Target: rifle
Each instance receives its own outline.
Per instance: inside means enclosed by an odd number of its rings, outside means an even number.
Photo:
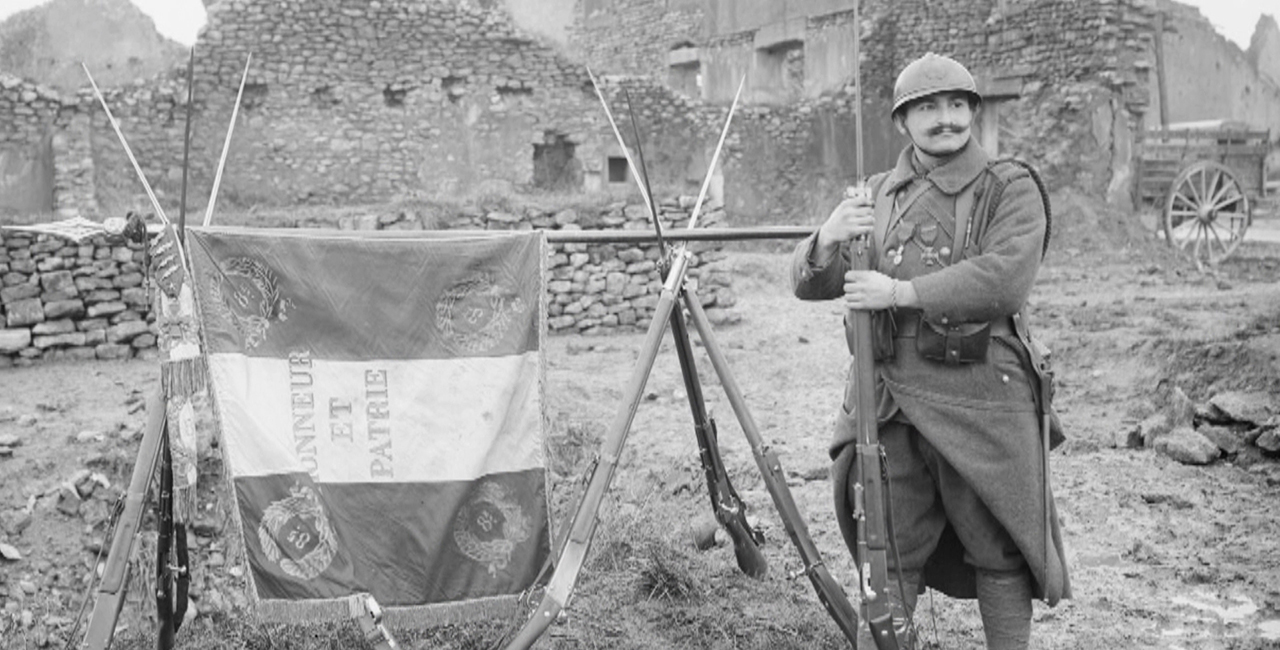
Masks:
[[[789,576],[808,575],[821,602],[851,643],[856,643],[857,614],[841,587],[832,577],[812,540],[791,494],[777,456],[765,446],[723,357],[713,339],[709,322],[693,290],[680,284],[689,256],[681,247],[672,255],[672,265],[637,365],[634,369],[628,389],[632,398],[623,410],[605,443],[601,458],[608,462],[607,471],[612,472],[646,377],[653,363],[664,319],[670,318],[698,432],[707,434],[702,448],[711,450],[709,457],[718,469],[706,464],[714,508],[720,505],[715,486],[721,485],[731,489],[720,462],[714,424],[704,413],[701,391],[683,318],[674,312],[671,300],[677,293],[682,297],[751,446],[753,454],[790,538],[802,557],[804,569]],[[602,478],[599,464],[592,472],[589,486],[575,515],[570,535],[559,551],[561,561],[538,611],[507,648],[527,648],[537,639],[559,612],[580,569],[595,521],[594,516],[609,479]],[[654,218],[658,241],[662,246],[662,235],[643,166],[638,173],[619,135],[620,144]],[[696,222],[706,189],[705,182],[689,226]],[[748,529],[739,529],[738,534],[750,541]],[[721,149],[718,144],[712,167]],[[637,152],[641,155],[637,131]],[[730,521],[739,520],[741,511]],[[740,552],[740,567],[745,558]]]
[[[856,427],[856,442],[841,449],[833,467],[837,518],[847,542],[853,541],[865,619],[878,650],[899,650],[888,596],[886,504],[884,490],[885,474],[884,451],[879,442],[878,433],[871,315],[869,311],[851,309],[846,313],[848,343],[853,359],[854,395],[853,404]],[[848,189],[846,195],[851,198],[872,194],[865,184],[862,124],[862,93],[860,78],[860,0],[855,0],[853,9],[854,21],[853,54],[855,90],[856,186]],[[862,235],[853,243],[852,269],[860,271],[872,270],[870,235]],[[847,484],[850,470],[855,481],[851,516],[856,522],[850,521]]]
[[[765,445],[754,420],[746,407],[744,398],[728,368],[727,361],[711,334],[711,324],[693,293],[685,292],[685,302],[696,328],[751,448],[754,457],[785,528],[804,565],[804,569],[789,576],[795,578],[801,573],[809,578],[823,606],[850,642],[855,644],[859,617],[843,589],[832,577],[810,535],[789,488],[777,454]]]
[[[715,422],[707,412],[693,356],[692,346],[683,314],[677,309],[673,309],[670,318],[673,339],[693,419],[700,460],[706,479],[714,515],[717,521],[728,533],[733,545],[738,566],[746,574],[755,578],[764,578],[768,568],[767,562],[759,548],[763,543],[763,536],[752,528],[747,519],[747,508],[732,486],[719,451]],[[651,216],[660,249],[667,252],[656,204],[653,197],[644,161],[642,144],[628,92],[623,88],[636,145],[639,173],[633,176],[637,181]],[[605,109],[620,146],[627,150],[606,103]],[[665,276],[668,264],[665,254],[660,260],[660,268]],[[680,249],[669,251],[673,255],[679,255],[683,250],[682,244]],[[597,86],[597,93],[604,104],[604,99]],[[682,288],[679,293],[687,296],[687,292]]]
[[[804,567],[802,571],[788,574],[792,578],[807,574],[824,607],[850,642],[856,644],[858,616],[842,588],[831,575],[813,541],[791,493],[777,455],[765,445],[725,359],[711,333],[711,326],[693,289],[685,288],[680,292],[685,305],[747,439],[753,455],[789,537],[801,556]],[[701,390],[692,356],[692,349],[683,318],[673,312],[672,326],[676,347],[694,415],[702,458],[717,518],[728,530],[734,542],[739,564],[747,574],[753,575],[744,564],[744,553],[755,550],[754,546],[739,542],[751,533],[745,526],[745,511],[728,509],[716,496],[727,490],[733,501],[740,503],[724,473],[713,421],[706,415]],[[659,244],[662,245],[662,231],[648,179],[641,142],[629,96],[624,89],[632,124],[640,166],[641,188],[651,212]],[[619,144],[626,150],[619,135]]]
[[[886,514],[884,495],[885,467],[882,463],[883,450],[878,440],[871,317],[866,310],[848,310],[849,344],[853,355],[854,395],[853,406],[857,431],[855,443],[844,446],[835,462],[833,474],[836,478],[836,510],[846,541],[854,537],[855,561],[858,568],[864,614],[878,650],[897,650],[898,646],[893,627],[892,614],[888,598]],[[855,271],[869,269],[870,248],[865,236],[856,243],[853,259]],[[854,491],[851,516],[856,522],[856,534],[849,530],[847,484],[848,473],[853,471]]]
[[[142,512],[150,483],[160,456],[161,441],[166,421],[165,401],[162,388],[158,387],[146,406],[147,420],[131,479],[124,497],[124,506],[117,525],[96,597],[85,640],[90,650],[104,650],[110,646],[118,616],[123,605],[129,578],[128,561],[142,518]]]
[[[590,471],[587,486],[573,516],[567,537],[560,545],[556,567],[534,614],[517,633],[506,647],[513,650],[527,649],[540,637],[564,608],[584,563],[597,525],[599,509],[617,468],[618,462],[669,319],[672,315],[677,295],[682,289],[691,255],[682,249],[679,255],[673,256],[648,330],[625,390],[628,399],[615,414],[594,465]],[[708,187],[711,173],[714,169],[737,103],[736,96],[710,165],[706,181],[695,204],[687,227],[691,229],[696,225]]]

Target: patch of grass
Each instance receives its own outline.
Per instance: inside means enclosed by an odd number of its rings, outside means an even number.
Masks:
[[[641,597],[648,599],[678,602],[693,600],[700,596],[700,592],[684,557],[677,555],[669,546],[651,545],[646,550],[639,572],[638,586]]]

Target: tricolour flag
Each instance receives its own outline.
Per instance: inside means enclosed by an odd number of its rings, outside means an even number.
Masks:
[[[541,397],[545,239],[538,233],[452,236],[351,234],[338,232],[190,228],[188,246],[203,324],[211,385],[251,577],[251,591],[265,619],[297,621],[345,616],[348,596],[370,593],[390,614],[432,624],[509,613],[545,563],[550,548]]]

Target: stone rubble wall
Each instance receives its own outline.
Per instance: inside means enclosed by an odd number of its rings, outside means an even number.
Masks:
[[[145,269],[143,248],[97,235],[77,244],[58,236],[0,229],[0,368],[53,360],[112,360],[155,355],[158,332],[153,311],[154,289]],[[547,292],[548,327],[552,334],[580,333],[589,335],[646,330],[664,284],[659,269],[660,249],[654,244],[553,243],[548,263]],[[567,208],[554,211],[527,209],[518,214],[498,209],[468,208],[438,222],[410,210],[343,217],[332,223],[312,221],[288,224],[300,228],[334,227],[346,230],[418,230],[436,226],[451,230],[652,231],[646,207],[618,202],[596,208]],[[713,323],[734,323],[739,316],[732,310],[736,300],[721,243],[692,241],[686,245],[692,256],[687,276]],[[694,199],[684,197],[661,202],[660,214],[665,229],[686,227]],[[700,227],[724,226],[724,210],[714,207],[699,218]]]
[[[1013,155],[1036,163],[1051,188],[1072,186],[1122,205],[1131,200],[1134,136],[1150,106],[1149,79],[1154,76],[1153,31],[1154,9],[1152,0],[1004,0],[873,0],[863,3],[861,20],[864,148],[868,173],[891,166],[904,143],[888,117],[896,75],[908,62],[928,51],[948,54],[964,62],[978,76],[1012,85],[1019,98],[986,108],[1000,112],[1000,155]],[[806,74],[826,74],[832,85],[820,95],[771,104],[748,103],[726,146],[725,194],[731,214],[769,223],[813,222],[828,211],[854,177],[855,115],[853,69],[846,70],[843,82],[828,68],[855,31],[851,9],[807,17],[804,28]],[[651,0],[615,0],[610,11],[620,18],[608,25],[580,19],[573,38],[589,61],[600,61],[600,67],[644,75],[659,84],[667,73],[667,62],[646,32],[629,30],[629,16],[647,16],[651,19],[701,21],[701,15],[663,7]],[[729,34],[702,34],[692,42],[699,48],[704,80],[703,96],[711,103],[728,104],[742,72],[754,66],[753,31]],[[688,25],[665,38],[666,50],[677,46],[697,31]]]
[[[0,229],[0,367],[28,363],[39,359],[102,360],[131,358],[142,351],[155,349],[157,339],[152,315],[141,246],[109,241],[104,234],[76,243],[60,237]]]
[[[528,192],[538,182],[537,153],[563,156],[573,193],[634,196],[630,182],[607,178],[608,159],[621,155],[585,73],[588,63],[601,79],[627,141],[633,141],[618,88],[629,88],[655,189],[672,193],[696,193],[723,123],[729,99],[741,72],[751,69],[752,33],[705,36],[702,3],[641,0],[586,2],[572,42],[580,51],[566,53],[514,28],[500,7],[457,0],[330,0],[262,2],[226,0],[215,4],[196,51],[189,206],[200,211],[209,195],[246,58],[254,55],[218,199],[222,206],[345,205]],[[952,53],[981,74],[1011,79],[1022,96],[1001,106],[1001,151],[1035,162],[1051,187],[1072,186],[1123,205],[1133,185],[1133,136],[1143,123],[1152,68],[1151,0],[873,1],[865,3],[862,25],[865,147],[868,172],[889,167],[903,143],[886,115],[895,75],[906,62],[928,50]],[[812,223],[829,210],[853,176],[855,104],[851,82],[807,99],[775,105],[743,103],[725,145],[718,191],[736,225]],[[60,216],[110,217],[151,207],[105,115],[90,91],[63,97],[22,80],[0,76],[0,117],[0,148],[34,158],[41,142],[50,141],[56,171],[52,202]],[[163,208],[174,213],[182,181],[182,142],[186,108],[185,60],[166,75],[103,92]],[[709,99],[685,97],[666,87],[665,51],[688,42],[699,48]],[[839,49],[854,29],[850,10],[807,18],[805,47]]]
[[[12,120],[0,119],[0,152],[16,157],[19,163],[35,163],[41,156],[40,144],[49,140],[55,178],[49,208],[59,217],[123,216],[128,209],[153,211],[128,156],[94,93],[88,87],[74,94],[67,94],[0,72],[0,116],[15,116]],[[185,124],[186,85],[176,76],[162,77],[117,88],[102,88],[102,93],[141,168],[164,208],[175,211],[181,178],[181,145]],[[192,169],[205,170],[216,164],[216,154],[213,162],[192,159]],[[172,158],[155,154],[172,148],[177,152]],[[201,196],[193,187],[192,197]]]
[[[207,26],[195,48],[188,206],[203,209],[212,188],[246,62],[252,57],[219,192],[219,204],[236,206],[308,204],[334,205],[508,194],[537,189],[539,150],[561,148],[569,159],[563,173],[583,188],[599,190],[606,157],[617,148],[583,66],[552,46],[514,27],[500,6],[463,0],[321,0],[269,2],[226,0],[211,7]],[[0,154],[36,160],[36,145],[51,139],[57,171],[51,209],[60,216],[122,216],[126,211],[152,208],[113,129],[87,83],[78,93],[61,93],[0,72],[0,118],[0,142]],[[187,111],[186,59],[157,77],[101,91],[165,212],[175,212],[182,183],[184,129]]]

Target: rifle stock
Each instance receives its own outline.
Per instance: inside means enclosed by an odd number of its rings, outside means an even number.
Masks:
[[[843,589],[830,573],[813,541],[786,482],[786,478],[776,453],[766,447],[735,379],[729,371],[727,362],[711,334],[711,325],[696,297],[687,291],[684,298],[692,319],[746,438],[788,535],[800,554],[804,567],[803,573],[809,578],[822,604],[852,645],[856,643],[858,615]]]
[[[738,566],[746,574],[755,578],[764,578],[769,566],[758,546],[763,540],[747,521],[746,507],[733,487],[720,455],[715,424],[706,411],[687,327],[680,309],[673,309],[671,316],[672,332],[694,422],[701,463],[705,474],[713,510],[717,521],[726,529],[732,541]]]

